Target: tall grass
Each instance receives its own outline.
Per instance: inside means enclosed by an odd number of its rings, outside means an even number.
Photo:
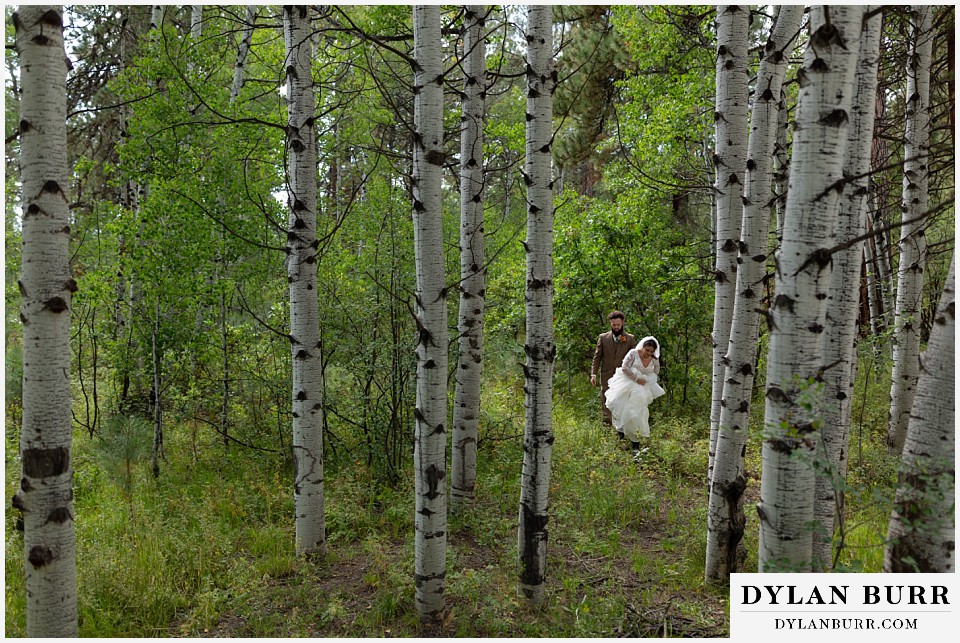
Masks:
[[[86,637],[201,636],[414,636],[437,633],[452,636],[725,636],[727,629],[726,592],[702,585],[706,518],[707,416],[653,406],[650,448],[640,465],[600,421],[595,390],[575,379],[556,397],[548,554],[548,605],[531,611],[517,595],[517,518],[522,457],[523,400],[520,380],[489,377],[485,384],[476,501],[450,517],[448,535],[447,614],[439,629],[420,626],[413,603],[413,485],[409,460],[399,485],[382,484],[363,458],[343,458],[326,466],[327,552],[318,560],[303,560],[294,554],[292,471],[284,458],[235,448],[227,456],[215,435],[195,451],[195,430],[186,426],[168,427],[160,479],[153,479],[146,459],[131,449],[120,462],[84,431],[77,434],[74,448],[80,635]],[[879,571],[888,510],[882,498],[891,491],[896,472],[882,445],[885,416],[881,412],[890,376],[874,370],[865,388],[859,386],[855,417],[862,416],[862,448],[852,449],[848,508],[840,570]],[[6,514],[6,636],[24,636],[22,536],[9,509]],[[7,431],[6,491],[11,498],[19,470],[13,432]],[[748,504],[759,488],[758,440],[754,435],[749,446]],[[756,567],[756,517],[748,509],[747,572]]]

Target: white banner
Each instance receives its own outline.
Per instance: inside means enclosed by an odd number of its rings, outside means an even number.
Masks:
[[[739,573],[731,575],[730,596],[730,634],[733,641],[757,640],[762,636],[775,636],[777,641],[800,640],[812,641],[874,642],[888,640],[932,642],[955,639],[960,632],[957,605],[960,599],[956,574],[891,574]]]

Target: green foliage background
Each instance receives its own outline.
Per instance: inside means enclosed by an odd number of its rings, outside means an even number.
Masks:
[[[713,278],[711,209],[714,59],[711,6],[557,7],[558,71],[554,253],[556,365],[549,606],[531,614],[515,596],[516,527],[523,424],[524,250],[526,205],[522,174],[525,120],[520,9],[500,7],[489,18],[485,215],[487,289],[477,502],[451,519],[448,575],[449,619],[437,630],[423,630],[413,609],[412,460],[414,386],[413,237],[408,179],[412,113],[409,8],[397,5],[343,6],[321,20],[315,64],[320,198],[318,265],[324,380],[328,552],[321,561],[298,561],[293,552],[288,311],[285,270],[284,53],[276,7],[262,7],[240,97],[228,100],[244,6],[207,8],[201,41],[188,39],[189,9],[170,7],[162,31],[139,36],[124,66],[116,34],[146,24],[150,7],[73,6],[74,68],[69,83],[73,193],[71,262],[80,289],[73,298],[74,462],[82,636],[616,636],[724,636],[727,626],[724,592],[703,586]],[[861,345],[840,569],[878,571],[897,466],[883,448],[889,386],[888,336]],[[589,361],[613,308],[626,312],[628,331],[661,340],[665,397],[657,401],[649,455],[638,467],[601,426],[598,391],[588,385]],[[20,269],[15,92],[6,85],[5,278],[5,487],[8,500],[18,485],[21,365],[17,280]],[[22,537],[9,504],[5,516],[6,636],[24,635]],[[947,207],[931,224],[926,309],[935,307],[953,246],[953,211]],[[450,320],[457,320],[458,199],[455,175],[446,173],[444,225]],[[459,150],[459,74],[450,33],[445,124],[451,170]],[[158,479],[150,474],[150,391],[154,367],[160,373],[165,451]],[[891,141],[903,112],[897,88],[902,25],[893,11],[889,23]],[[764,337],[748,461],[748,499],[758,491]],[[896,205],[896,171],[877,174],[878,200],[889,213]],[[954,182],[941,153],[934,188],[941,201]],[[750,524],[746,544],[755,568],[756,529]],[[140,194],[136,205],[120,197],[132,180]],[[453,7],[443,14],[454,29],[460,18]],[[121,102],[131,113],[125,129],[118,117]],[[765,18],[757,18],[753,33],[759,43]]]

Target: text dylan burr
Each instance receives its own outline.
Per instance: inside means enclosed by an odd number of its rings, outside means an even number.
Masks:
[[[743,605],[848,605],[849,585],[830,585],[822,589],[820,587],[804,588],[793,585],[743,585]],[[861,602],[852,603],[858,605],[949,605],[947,586],[929,585],[864,585]]]

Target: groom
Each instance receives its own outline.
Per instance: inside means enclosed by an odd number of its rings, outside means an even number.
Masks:
[[[596,387],[598,368],[600,373],[601,391],[601,407],[605,424],[612,425],[612,414],[605,404],[608,382],[622,362],[627,353],[636,346],[636,337],[624,331],[624,313],[614,309],[608,316],[611,331],[601,334],[598,339],[591,367],[591,385]]]

